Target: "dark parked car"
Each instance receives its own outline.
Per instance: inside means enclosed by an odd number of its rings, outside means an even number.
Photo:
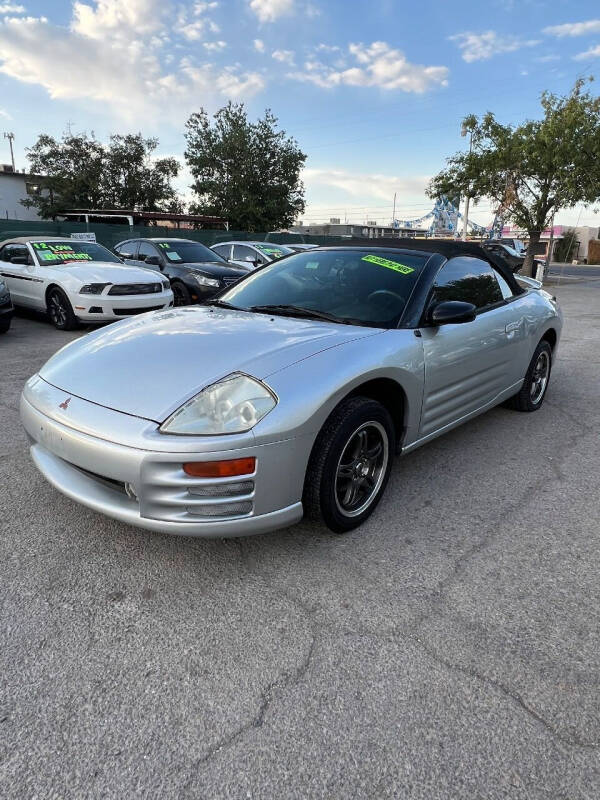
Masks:
[[[522,268],[525,258],[525,251],[519,252],[511,246],[501,242],[495,241],[490,242],[484,242],[482,246],[488,252],[499,258],[510,268],[512,272],[517,272]],[[534,264],[545,266],[545,260],[540,257],[534,257]]]
[[[0,276],[0,334],[5,333],[9,330],[13,313],[13,307],[9,290],[1,275]]]
[[[163,274],[169,278],[174,297],[174,306],[183,306],[204,301],[237,281],[241,276],[246,275],[247,271],[230,265],[225,259],[204,245],[196,241],[178,238],[140,238],[123,241],[115,247],[115,252],[128,264],[159,270]]]

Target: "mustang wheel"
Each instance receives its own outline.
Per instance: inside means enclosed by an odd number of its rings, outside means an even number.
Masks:
[[[47,309],[51,320],[55,327],[60,330],[72,330],[77,328],[78,324],[69,300],[61,289],[57,288],[53,288],[48,294],[47,303]]]
[[[180,281],[174,281],[171,287],[174,295],[174,306],[177,307],[190,305],[192,301],[190,293],[186,286]]]
[[[310,458],[305,481],[303,502],[306,513],[313,518],[322,519],[333,532],[342,533],[357,527],[372,513],[382,496],[389,477],[395,445],[394,425],[388,412],[380,403],[365,397],[353,397],[341,403],[330,416],[317,438]]]
[[[532,412],[538,410],[543,402],[550,378],[552,361],[552,350],[548,342],[544,340],[538,344],[527,371],[521,390],[507,401],[507,406],[516,410],[526,412]]]

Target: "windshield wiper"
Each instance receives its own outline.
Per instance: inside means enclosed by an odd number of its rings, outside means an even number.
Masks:
[[[251,306],[248,310],[252,312],[270,314],[295,317],[299,318],[316,319],[343,324],[360,324],[355,321],[341,318],[329,313],[325,312],[293,305],[278,304],[272,305],[261,305]]]
[[[214,306],[231,310],[247,311],[249,309],[242,308],[222,300],[216,299],[209,299],[203,303],[203,305]]]

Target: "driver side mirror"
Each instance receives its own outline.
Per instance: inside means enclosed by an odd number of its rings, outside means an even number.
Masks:
[[[28,263],[28,257],[26,256],[12,256],[10,260],[11,263],[16,264],[27,265]]]
[[[244,257],[244,261],[250,263],[254,266],[257,267],[260,263],[259,259],[255,257],[251,256]]]
[[[146,265],[156,266],[160,266],[160,260],[159,256],[155,255],[149,255],[145,257],[144,261]]]
[[[437,326],[447,324],[456,324],[470,322],[476,318],[476,306],[471,303],[459,301],[442,301],[429,310],[427,317],[427,321],[433,325]]]

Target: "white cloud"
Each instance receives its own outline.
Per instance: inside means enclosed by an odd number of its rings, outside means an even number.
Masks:
[[[163,18],[170,5],[162,0],[100,0],[92,0],[95,6],[78,1],[74,3],[73,10],[74,17],[71,26],[73,31],[87,37],[105,40],[109,37],[128,38],[132,32],[139,36],[162,30],[163,24]]]
[[[279,49],[272,52],[272,58],[280,62],[286,63],[293,66],[294,60],[294,52],[289,50],[281,50]]]
[[[280,17],[291,13],[294,9],[294,0],[250,0],[249,4],[251,9],[257,16],[261,22],[273,22]]]
[[[573,37],[600,32],[600,19],[595,19],[582,22],[561,24],[562,25],[549,26],[544,28],[542,32],[559,37]]]
[[[222,40],[217,40],[219,41],[205,42],[203,43],[203,47],[209,52],[219,52],[223,50],[227,47],[227,43]]]
[[[387,90],[398,90],[421,93],[437,85],[447,86],[448,68],[443,66],[427,66],[409,63],[401,51],[394,49],[385,42],[375,42],[370,45],[358,44],[350,44],[347,49],[357,66],[345,69],[315,61],[306,61],[304,72],[291,73],[288,77],[297,80],[310,82],[322,88],[330,88],[342,85],[366,87],[376,87]]]
[[[23,14],[26,10],[24,6],[19,4],[9,3],[0,3],[0,14]]]
[[[254,39],[253,44],[255,50],[260,53],[264,53],[265,51],[265,46],[264,42],[260,39]]]
[[[1,117],[8,120],[12,120],[13,118],[5,109],[1,108],[0,109],[0,117]]]
[[[600,45],[591,48],[574,56],[574,60],[580,61],[585,60],[592,58],[600,57]]]
[[[80,2],[71,30],[56,26],[43,17],[6,18],[0,22],[0,71],[15,80],[44,87],[53,99],[101,103],[97,110],[111,113],[127,120],[132,120],[158,106],[168,108],[171,121],[177,123],[188,113],[202,105],[214,106],[225,98],[249,97],[264,88],[264,78],[257,73],[244,73],[236,66],[217,68],[211,64],[197,64],[189,59],[182,60],[169,71],[165,70],[156,51],[150,44],[156,26],[153,21],[146,24],[146,38],[137,33],[127,41],[120,36],[99,38],[89,30],[90,17],[85,11],[82,18]],[[96,13],[103,13],[97,20],[108,30],[114,25],[115,16],[107,15],[109,2],[97,2]],[[127,1],[127,23],[131,23],[133,8],[141,9],[144,0]],[[147,9],[157,0],[145,0]]]
[[[364,201],[372,199],[389,201],[393,196],[395,192],[406,197],[424,197],[426,188],[430,180],[430,176],[422,176],[400,177],[387,174],[374,174],[356,173],[334,168],[322,169],[307,168],[303,171],[302,178],[307,188],[314,192],[317,187],[338,189],[348,195],[350,199],[358,198]]]
[[[450,41],[455,41],[462,52],[462,59],[469,63],[474,61],[487,60],[500,53],[513,52],[524,47],[531,47],[539,44],[539,40],[524,40],[512,35],[501,36],[492,30],[479,34],[471,32],[465,32],[449,37]]]

